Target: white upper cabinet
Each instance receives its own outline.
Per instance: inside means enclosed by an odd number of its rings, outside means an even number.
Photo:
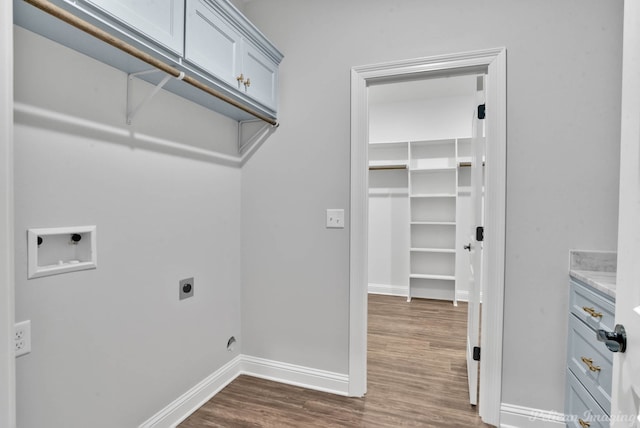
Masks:
[[[212,74],[230,85],[236,85],[241,72],[241,47],[242,35],[217,14],[209,2],[199,0],[186,0],[186,28],[185,59],[203,70]]]
[[[50,0],[52,4],[69,12],[75,16],[194,79],[222,96],[216,97],[197,90],[187,84],[179,84],[171,81],[163,88],[239,121],[262,116],[275,119],[277,115],[278,93],[278,67],[284,55],[228,0]],[[24,0],[14,0],[14,23],[126,72],[135,73],[147,70],[149,66],[113,46],[55,18],[55,14],[43,14]],[[145,73],[137,77],[157,85],[162,79],[162,73]]]
[[[222,3],[209,0],[186,0],[186,9],[185,59],[189,62],[237,89],[252,99],[275,111],[277,106],[278,66],[276,59],[269,55],[269,51],[252,39],[251,34],[228,17]]]
[[[87,3],[95,7],[104,13],[120,21],[150,39],[162,45],[175,53],[182,55],[184,43],[184,0],[148,0],[142,1],[120,0],[86,0]]]
[[[243,44],[242,67],[242,71],[243,85],[246,93],[259,102],[275,110],[277,106],[278,70],[278,65],[260,50],[256,47],[245,40]]]

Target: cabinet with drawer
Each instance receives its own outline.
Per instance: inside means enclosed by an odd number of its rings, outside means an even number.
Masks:
[[[567,356],[567,380],[565,412],[568,427],[608,427],[611,408],[611,394],[613,356],[603,343],[597,341],[597,329],[613,330],[615,305],[613,298],[594,289],[572,277],[570,285],[570,305]]]

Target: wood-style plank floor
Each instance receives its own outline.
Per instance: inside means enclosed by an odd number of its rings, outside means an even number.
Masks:
[[[362,427],[382,428],[393,427],[487,427],[477,415],[476,409],[468,403],[465,353],[466,329],[466,306],[462,303],[456,308],[450,302],[415,299],[409,303],[402,297],[369,295],[368,358],[368,391],[365,398],[352,398],[314,391],[247,376],[240,376],[182,423],[179,428],[224,427]]]

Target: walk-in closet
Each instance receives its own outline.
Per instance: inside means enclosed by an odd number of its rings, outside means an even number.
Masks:
[[[389,83],[370,86],[369,95],[369,293],[406,296],[408,301],[414,298],[448,300],[454,303],[467,300],[471,270],[468,250],[464,248],[470,243],[471,175],[472,140],[474,113],[477,108],[479,81],[476,75],[465,75]]]

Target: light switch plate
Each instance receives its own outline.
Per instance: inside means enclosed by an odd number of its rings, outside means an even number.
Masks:
[[[344,228],[344,209],[327,209],[326,214],[326,228]]]

